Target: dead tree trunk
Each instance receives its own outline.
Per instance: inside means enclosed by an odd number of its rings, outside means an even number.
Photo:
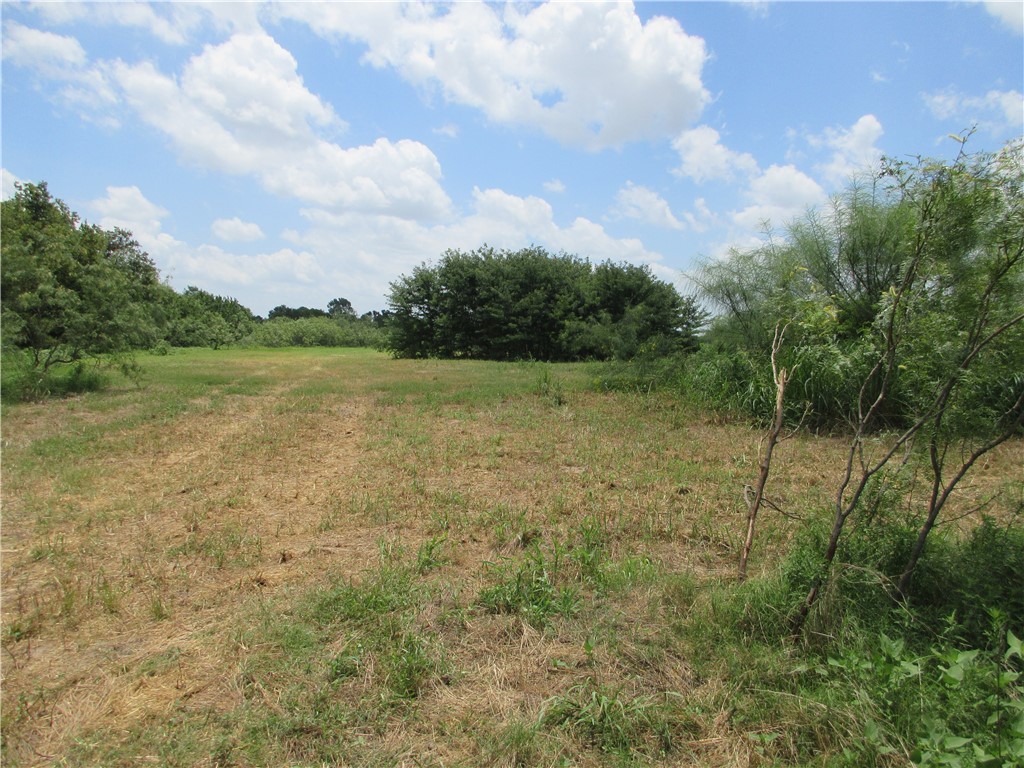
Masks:
[[[777,364],[777,354],[781,346],[785,330],[777,327],[772,347],[772,363],[773,377],[776,389],[776,403],[774,419],[768,437],[766,449],[760,461],[760,472],[754,491],[753,498],[748,500],[747,528],[745,541],[739,561],[738,577],[741,582],[746,580],[748,558],[753,545],[756,521],[764,496],[764,490],[770,473],[771,461],[774,449],[779,441],[783,426],[785,389],[789,374],[785,368],[779,368]]]

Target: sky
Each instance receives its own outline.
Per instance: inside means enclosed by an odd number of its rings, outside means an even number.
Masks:
[[[996,151],[1024,133],[1024,2],[760,2],[595,3],[391,3],[328,2],[2,3],[2,188],[6,200],[19,182],[47,182],[51,193],[92,224],[129,229],[176,290],[191,286],[236,299],[261,316],[280,304],[324,308],[332,298],[347,297],[359,313],[386,308],[390,283],[452,250],[544,248],[551,252],[642,265],[689,295],[696,265],[757,244],[768,224],[777,231],[842,190],[853,176],[876,167],[881,157],[954,159],[961,145],[951,137],[973,129],[967,150]]]

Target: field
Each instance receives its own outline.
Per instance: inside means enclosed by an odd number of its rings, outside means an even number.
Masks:
[[[366,350],[203,351],[143,357],[144,383],[117,382],[105,392],[3,409],[2,648],[4,765],[387,765],[798,765],[844,726],[841,705],[799,702],[783,672],[790,650],[763,640],[732,583],[745,522],[743,488],[756,480],[760,432],[744,424],[696,413],[665,396],[601,392],[590,366],[394,360]],[[753,555],[748,593],[758,590],[758,573],[773,573],[802,520],[827,506],[838,481],[845,442],[800,434],[779,447],[768,493],[784,514],[766,510]],[[979,469],[958,509],[1020,473],[1019,444],[1006,446]]]

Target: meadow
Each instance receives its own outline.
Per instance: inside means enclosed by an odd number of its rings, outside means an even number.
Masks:
[[[801,530],[832,502],[847,441],[799,432],[777,449],[768,491],[775,508],[763,512],[747,584],[736,585],[736,566],[745,526],[744,487],[756,481],[762,431],[742,421],[697,411],[664,394],[603,391],[593,365],[396,360],[366,349],[194,350],[141,356],[142,384],[116,380],[105,391],[3,408],[2,729],[4,765],[322,766],[908,765],[915,747],[886,732],[879,705],[859,703],[841,658],[833,666],[783,638],[784,607],[764,598]],[[956,503],[955,526],[968,531],[985,514],[1011,516],[1021,482],[1020,443],[1011,442],[989,457]]]

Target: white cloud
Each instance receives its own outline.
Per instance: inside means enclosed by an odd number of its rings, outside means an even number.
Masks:
[[[952,88],[922,95],[924,102],[933,115],[940,120],[957,121],[956,131],[964,130],[976,125],[980,129],[994,134],[1009,132],[1019,135],[1024,129],[1024,98],[1020,92],[991,90],[982,96],[971,96],[960,92]]]
[[[89,23],[104,26],[111,25],[137,29],[147,32],[166,44],[184,45],[207,23],[222,32],[251,31],[259,27],[258,19],[262,9],[261,4],[242,2],[231,3],[219,2],[159,3],[125,2],[35,2],[26,6],[52,25]]]
[[[700,79],[707,56],[703,39],[686,34],[675,20],[657,16],[642,24],[631,3],[550,3],[534,6],[458,3],[448,6],[428,4],[377,4],[285,3],[274,7],[279,15],[306,22],[317,35],[361,41],[369,47],[364,60],[374,66],[395,68],[410,83],[439,93],[448,101],[478,108],[494,122],[535,127],[564,144],[596,149],[677,134],[698,117],[710,97]]]
[[[843,186],[852,176],[870,169],[877,164],[883,154],[876,144],[884,132],[881,124],[874,115],[863,115],[851,128],[826,128],[822,134],[808,137],[808,142],[812,147],[829,149],[833,152],[828,161],[816,167],[826,181],[831,186]]]
[[[100,226],[109,229],[117,227],[131,230],[138,238],[155,238],[159,236],[162,228],[161,220],[170,214],[167,210],[149,201],[137,186],[125,187],[107,186],[106,197],[92,201],[92,207],[101,215]]]
[[[448,215],[450,201],[440,185],[441,169],[436,157],[426,146],[416,141],[379,139],[371,145],[345,148],[322,138],[316,129],[341,125],[333,110],[304,86],[293,57],[266,34],[237,34],[221,45],[208,47],[188,62],[179,81],[161,73],[150,63],[131,65],[118,62],[112,71],[128,102],[145,121],[168,135],[182,158],[201,167],[234,174],[255,176],[267,191],[318,205],[416,218],[439,218]]]
[[[688,226],[695,232],[702,233],[706,231],[717,222],[717,217],[711,210],[704,198],[696,198],[693,205],[693,210],[685,212],[683,216]]]
[[[48,77],[60,76],[80,68],[86,64],[87,58],[85,50],[75,38],[26,27],[10,20],[3,26],[3,59],[17,66],[31,68]]]
[[[218,219],[213,222],[211,229],[216,238],[229,242],[248,242],[263,239],[265,235],[259,225],[255,223],[243,221],[237,217],[229,219]]]
[[[554,209],[546,200],[534,196],[520,197],[498,189],[474,188],[470,211],[457,220],[431,226],[387,216],[361,215],[307,208],[301,212],[310,225],[306,230],[288,232],[285,238],[295,246],[314,253],[325,273],[324,285],[345,285],[342,293],[361,309],[380,308],[372,304],[388,293],[388,284],[424,261],[433,261],[449,248],[471,252],[486,243],[497,249],[519,249],[535,243],[553,253],[564,251],[599,262],[609,260],[661,266],[661,254],[647,250],[639,239],[613,237],[599,224],[581,217],[566,225],[556,222]]]
[[[554,178],[543,183],[543,188],[550,193],[559,194],[564,193],[566,189],[565,184],[560,179]]]
[[[783,226],[804,213],[807,209],[825,202],[827,195],[820,185],[793,165],[772,165],[753,179],[744,195],[749,205],[732,215],[732,222],[747,232],[759,231],[766,222],[774,226]]]
[[[652,190],[629,181],[625,187],[619,190],[616,197],[616,205],[613,212],[617,215],[633,219],[662,228],[681,230],[685,228],[684,224],[673,214],[669,205],[662,197]]]
[[[453,123],[449,123],[434,129],[433,133],[437,135],[444,136],[451,139],[456,139],[459,134],[459,127]]]
[[[673,148],[679,153],[682,163],[673,173],[701,182],[712,180],[732,180],[737,172],[748,174],[757,171],[757,162],[751,154],[732,151],[721,143],[719,132],[707,125],[680,133],[672,142]]]
[[[984,4],[987,11],[998,19],[1009,29],[1019,34],[1024,34],[1024,9],[1018,0],[988,0]]]
[[[163,220],[170,214],[166,209],[148,200],[138,187],[107,187],[105,197],[92,201],[91,208],[100,214],[99,225],[106,229],[121,227],[131,231],[143,249],[149,253],[164,276],[169,277],[179,289],[191,284],[218,294],[238,296],[244,292],[251,308],[264,312],[261,302],[268,308],[282,301],[285,296],[307,293],[322,280],[325,274],[316,256],[307,250],[280,249],[269,253],[241,254],[228,253],[217,246],[208,244],[191,245],[176,238],[163,230]]]
[[[116,127],[119,120],[108,111],[118,100],[103,67],[90,67],[85,50],[76,38],[30,28],[14,22],[7,22],[3,28],[3,59],[10,64],[31,70],[38,78],[55,81],[61,85],[55,89],[39,84],[40,90],[46,90],[55,102],[75,111],[85,120],[109,127]]]
[[[10,172],[7,168],[2,168],[0,171],[0,176],[2,176],[2,190],[0,190],[0,199],[6,200],[13,198],[16,192],[15,183],[24,183],[24,180]]]

